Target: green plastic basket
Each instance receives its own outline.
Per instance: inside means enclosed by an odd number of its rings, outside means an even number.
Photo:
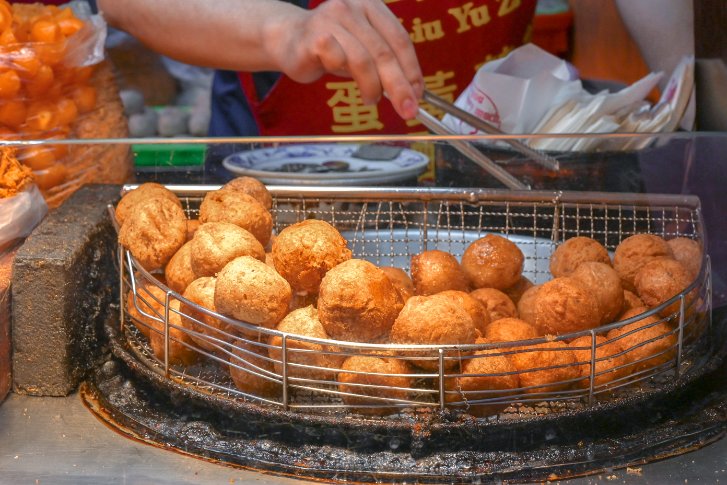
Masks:
[[[204,165],[207,147],[203,144],[136,144],[132,146],[134,157],[135,168],[143,170],[156,169],[184,169],[197,168],[201,169]]]

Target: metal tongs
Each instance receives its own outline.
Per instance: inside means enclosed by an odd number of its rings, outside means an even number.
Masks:
[[[457,150],[496,178],[510,189],[525,190],[531,189],[528,185],[521,182],[468,142],[452,138],[449,143]],[[460,119],[475,128],[488,134],[504,135],[505,133],[481,119],[426,90],[423,94],[423,100],[440,109]],[[544,167],[555,171],[559,170],[559,162],[551,157],[529,147],[518,140],[505,138],[504,141],[523,154],[527,156]],[[432,132],[439,135],[452,136],[456,134],[438,120],[420,107],[416,118]]]

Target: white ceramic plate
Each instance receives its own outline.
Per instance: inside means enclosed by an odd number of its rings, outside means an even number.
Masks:
[[[375,184],[395,182],[415,177],[425,170],[429,162],[428,156],[415,150],[403,148],[393,159],[377,160],[358,158],[354,156],[360,144],[297,144],[240,152],[230,155],[223,160],[223,167],[236,174],[254,177],[268,184],[348,185]]]

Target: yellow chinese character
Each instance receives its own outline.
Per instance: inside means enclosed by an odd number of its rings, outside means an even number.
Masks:
[[[445,35],[441,20],[437,20],[426,22],[422,22],[421,18],[417,17],[412,20],[412,26],[410,32],[410,38],[413,43],[416,44],[424,42],[438,40],[444,37]]]
[[[457,84],[447,84],[447,81],[453,78],[455,74],[453,71],[443,72],[445,71],[437,71],[434,75],[424,76],[425,88],[440,97],[450,102],[454,102],[454,94],[457,89]],[[419,105],[430,114],[440,119],[445,113],[439,109],[434,107],[427,103],[422,101]],[[421,123],[417,120],[407,120],[407,126],[412,127]]]
[[[521,0],[506,0],[502,1],[500,7],[498,11],[498,17],[502,17],[507,15],[520,8],[521,4]]]
[[[327,103],[332,109],[334,124],[331,128],[332,132],[337,133],[350,133],[374,130],[380,130],[385,126],[378,120],[378,110],[376,105],[364,105],[361,96],[359,88],[353,80],[346,82],[335,82],[327,83],[326,87],[331,90],[335,91]]]
[[[487,5],[475,6],[473,2],[468,2],[460,6],[452,8],[448,10],[448,13],[456,19],[458,26],[456,33],[461,33],[469,31],[474,27],[481,27],[491,22],[491,16]]]

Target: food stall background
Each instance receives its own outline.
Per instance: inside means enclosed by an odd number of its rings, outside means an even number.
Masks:
[[[221,467],[217,470],[202,464],[185,464],[185,457],[179,456],[168,457],[154,453],[146,454],[143,445],[126,443],[119,437],[110,433],[99,433],[98,438],[90,442],[84,441],[78,427],[86,428],[98,425],[89,414],[73,400],[74,411],[69,411],[69,399],[50,401],[40,398],[46,409],[53,409],[52,414],[58,417],[54,426],[39,430],[35,424],[47,425],[49,420],[39,417],[40,409],[22,402],[26,397],[15,394],[0,408],[0,422],[13,440],[5,443],[17,443],[18,436],[26,436],[21,445],[13,445],[16,455],[4,455],[2,465],[13,481],[40,476],[49,479],[57,478],[60,470],[81,483],[85,480],[122,473],[133,483],[140,483],[147,478],[161,472],[171,479],[184,480],[174,468],[192,470],[209,477],[237,477],[241,480],[257,479],[258,475],[234,471]],[[704,189],[713,186],[712,180],[724,179],[725,164],[721,159],[727,145],[727,138],[722,134],[675,134],[655,137],[653,147],[635,154],[634,176],[644,175],[648,180],[642,181],[646,186],[655,187],[660,191],[672,191],[676,193],[695,193],[718,205],[704,205],[708,237],[724,241],[724,229],[719,226],[722,201],[719,189]],[[716,473],[720,475],[719,460],[714,454],[714,445],[690,455],[677,458],[654,466],[632,467],[631,472],[607,471],[601,476],[631,478],[633,473],[641,473],[647,478],[659,477],[668,480]],[[102,450],[119,442],[122,452],[115,455],[118,460],[107,461],[101,469],[87,460],[94,454],[87,452],[89,446]],[[716,261],[719,254],[710,238],[708,249],[713,258],[716,286],[719,270],[725,265]],[[666,164],[673,164],[673,174],[664,177]],[[45,459],[37,460],[39,447],[56,452],[44,451]],[[434,140],[428,141],[446,149],[446,140]],[[22,412],[29,418],[17,420],[12,416]],[[582,483],[593,483],[598,477],[582,479]],[[59,443],[73,443],[71,452]],[[290,143],[303,143],[311,139],[294,139]],[[655,178],[661,185],[655,186],[649,185]],[[201,141],[207,144],[214,143],[213,139]],[[154,455],[154,464],[147,460]],[[252,148],[241,144],[238,148]],[[76,468],[68,464],[68,457]],[[699,465],[691,464],[692,460],[698,461]],[[715,446],[723,446],[723,442],[718,442]],[[248,140],[252,144],[260,140]]]
[[[724,274],[719,270],[727,266],[726,230],[719,214],[727,204],[724,195],[713,181],[727,179],[723,155],[726,147],[724,137],[708,135],[693,136],[679,134],[658,139],[650,149],[635,153],[601,153],[594,159],[586,160],[567,154],[561,156],[570,179],[555,178],[507,151],[493,150],[493,158],[498,158],[536,187],[560,189],[684,193],[700,195],[707,222],[710,252],[714,264],[715,303],[724,297]],[[592,53],[597,43],[584,40],[578,35],[593,30],[574,28],[573,43],[566,54],[579,68],[584,77],[615,82],[619,85],[627,84],[647,72],[644,65],[636,62],[639,57],[629,39],[625,39],[626,47],[614,50],[610,41],[610,52],[619,56],[605,56]],[[149,90],[146,104],[153,105],[157,116],[162,108],[176,102],[180,93],[180,81],[170,76],[170,69],[155,55],[134,50],[134,54],[109,48],[109,55],[123,71],[123,55],[135,65],[127,74]],[[106,145],[125,149],[136,156],[138,180],[213,182],[213,177],[198,166],[181,165],[170,170],[165,161],[158,165],[159,147],[141,142],[131,145],[110,143]],[[489,186],[497,184],[441,141],[432,143],[423,140],[419,147],[429,145],[429,150],[440,163],[434,179],[430,183],[447,186]],[[208,154],[215,141],[202,139],[196,141],[180,139],[172,151],[175,157],[188,157],[192,160],[199,160],[199,153]],[[636,69],[610,77],[597,66],[588,66],[588,60],[614,59],[614,65]],[[592,14],[580,16],[587,7],[596,8],[595,2],[572,2],[576,27],[579,18],[592,19]],[[28,477],[10,456],[7,465],[0,468],[13,470],[15,477]],[[236,142],[238,149],[263,148],[256,142]],[[120,88],[132,83],[123,76],[116,79]],[[78,148],[101,149],[97,144],[78,144]],[[14,401],[7,412],[18,411],[18,402]],[[215,470],[205,469],[202,473],[218,477]],[[148,63],[146,71],[137,69],[140,63]],[[182,98],[183,112],[191,102]],[[606,18],[614,12],[607,9],[602,14]],[[152,166],[142,166],[144,157]],[[186,465],[190,469],[195,469],[195,465]]]

